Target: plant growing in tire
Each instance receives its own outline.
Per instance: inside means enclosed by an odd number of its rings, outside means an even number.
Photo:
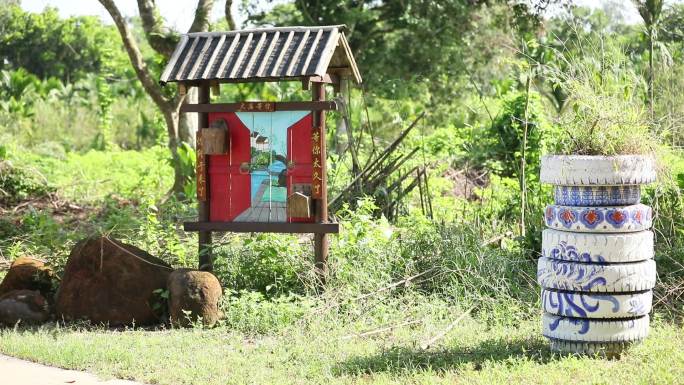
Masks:
[[[646,338],[649,330],[649,316],[656,277],[651,226],[653,215],[651,208],[640,203],[641,185],[654,182],[656,178],[654,151],[656,144],[645,121],[641,106],[625,92],[611,89],[610,83],[595,84],[591,77],[582,78],[583,71],[576,71],[581,78],[564,78],[565,86],[574,99],[573,109],[561,124],[565,134],[559,138],[554,155],[543,156],[541,162],[541,182],[553,185],[554,203],[547,206],[544,213],[545,229],[542,235],[542,255],[538,261],[537,280],[541,288],[542,307],[544,312],[542,330],[551,343],[551,350],[578,353],[617,355],[628,345]]]

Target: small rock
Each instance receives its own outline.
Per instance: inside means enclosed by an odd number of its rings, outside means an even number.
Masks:
[[[103,323],[111,325],[150,325],[158,322],[160,314],[154,311],[154,304],[160,300],[153,291],[164,288],[172,268],[163,261],[134,246],[125,244],[108,237],[101,237],[82,240],[73,249],[68,259],[60,287],[56,297],[56,314],[66,320],[87,319],[94,323]]]
[[[200,317],[204,325],[211,326],[215,324],[222,316],[219,306],[219,301],[222,294],[222,290],[218,280],[211,272],[187,269],[177,269],[169,277],[167,286],[169,291],[169,313],[172,324],[180,326],[189,326]]]
[[[52,270],[41,261],[28,257],[19,257],[12,263],[8,272],[0,285],[0,296],[6,293],[17,290],[36,290],[46,297],[51,297],[53,293],[53,286],[52,284],[53,274]]]
[[[23,324],[40,324],[46,322],[49,318],[49,308],[46,300],[38,291],[28,290],[16,290],[5,293],[0,297],[0,323],[8,326],[12,326],[19,322]]]

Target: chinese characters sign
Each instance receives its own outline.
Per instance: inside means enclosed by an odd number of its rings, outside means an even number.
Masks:
[[[202,130],[197,130],[196,139],[196,167],[197,189],[197,197],[198,201],[206,201],[206,167],[205,156],[203,147]]]
[[[271,112],[275,111],[275,102],[241,102],[238,108],[238,111],[243,112]]]
[[[311,132],[312,158],[312,199],[321,199],[323,188],[323,171],[322,162],[324,161],[322,158],[322,141],[320,125],[314,125]]]

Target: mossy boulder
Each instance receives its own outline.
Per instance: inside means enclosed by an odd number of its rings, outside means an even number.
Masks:
[[[8,326],[12,326],[18,323],[33,325],[34,324],[40,324],[45,322],[50,318],[49,306],[45,298],[38,291],[30,290],[12,290],[0,296],[0,324]]]
[[[218,280],[212,273],[204,271],[185,269],[179,269],[170,274],[168,281],[169,299],[169,315],[173,324],[179,326],[189,326],[194,322],[201,320],[204,325],[208,326],[212,326],[223,316],[219,308],[219,302],[222,295],[222,289]]]
[[[102,323],[110,325],[148,325],[158,323],[160,315],[155,310],[155,304],[160,301],[154,291],[166,288],[166,283],[172,268],[163,261],[134,246],[125,244],[108,237],[97,237],[83,240],[76,244],[68,258],[61,284],[56,297],[56,314],[67,320],[85,319],[95,323]]]
[[[53,281],[54,275],[51,269],[41,261],[33,258],[25,257],[20,257],[13,261],[8,272],[0,285],[0,296],[15,290],[33,290],[38,291],[46,298],[51,298],[53,295]]]

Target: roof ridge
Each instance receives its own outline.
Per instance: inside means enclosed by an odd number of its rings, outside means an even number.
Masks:
[[[278,31],[283,32],[288,32],[293,31],[298,32],[324,30],[330,30],[335,29],[342,30],[346,30],[346,24],[339,24],[337,25],[313,26],[297,26],[275,27],[260,27],[228,31],[195,32],[182,34],[180,36],[197,37],[202,37],[215,36],[241,34],[245,33],[268,32],[274,32]]]

